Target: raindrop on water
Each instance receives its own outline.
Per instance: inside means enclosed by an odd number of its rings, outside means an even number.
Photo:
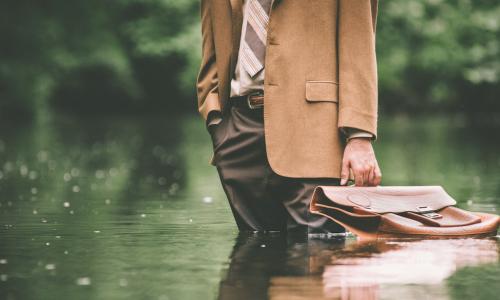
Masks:
[[[38,192],[37,188],[36,187],[32,187],[31,189],[31,193],[33,194],[37,194]]]
[[[39,152],[38,151],[37,158],[39,162],[43,162],[47,161],[48,157],[48,155],[47,151],[43,151],[43,150]]]
[[[119,285],[122,287],[126,287],[128,284],[128,280],[123,278],[119,280]]]
[[[8,260],[7,262],[7,259],[0,259],[0,264],[7,264]]]
[[[78,278],[76,282],[77,285],[81,285],[83,286],[90,285],[91,283],[91,279],[88,277],[80,277],[82,278]]]
[[[26,177],[27,176],[29,171],[27,166],[26,165],[22,165],[20,168],[20,173],[22,177]]]
[[[70,203],[68,202],[64,202],[63,205],[65,207],[70,207]]]
[[[57,166],[57,162],[53,160],[50,160],[48,163],[48,167],[50,171],[51,169],[51,171],[55,170]]]
[[[76,193],[78,193],[80,191],[80,187],[76,185],[72,187],[72,191]]]
[[[55,264],[47,264],[45,267],[46,270],[54,270],[55,268]]]
[[[105,176],[105,172],[102,170],[97,170],[95,173],[95,177],[98,179],[103,179]]]
[[[105,202],[106,206],[107,205],[111,204],[111,200],[110,199],[106,199]]]
[[[213,202],[213,198],[209,196],[204,196],[206,197],[203,197],[202,201],[207,204],[209,204]]]
[[[158,184],[161,185],[165,185],[167,183],[167,179],[164,177],[160,177],[158,180]]]
[[[64,181],[68,182],[69,181],[73,178],[72,177],[70,173],[65,173],[63,176]]]
[[[172,195],[176,194],[179,189],[179,185],[178,183],[174,183],[170,186],[169,190],[169,194]]]
[[[79,169],[75,168],[72,168],[70,174],[71,172],[71,176],[74,177],[78,177],[80,173]]]
[[[38,175],[36,171],[30,171],[28,177],[30,178],[28,179],[35,180],[38,176]]]
[[[141,217],[144,218],[146,217],[146,214],[141,214]]]
[[[0,281],[4,282],[7,281],[8,277],[7,274],[0,274]]]

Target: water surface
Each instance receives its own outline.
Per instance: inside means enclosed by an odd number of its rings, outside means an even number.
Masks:
[[[174,118],[146,116],[142,117],[56,118],[40,119],[29,125],[2,121],[0,130],[0,299],[316,299],[492,299],[500,293],[499,239],[427,240],[392,240],[363,243],[353,238],[308,241],[291,239],[275,234],[262,235],[238,234],[215,170],[208,163],[210,156],[210,142],[198,117],[188,116]],[[440,117],[417,118],[384,117],[376,146],[386,185],[443,185],[464,209],[496,213],[500,207],[500,141],[493,139],[500,128],[470,128],[462,118]]]

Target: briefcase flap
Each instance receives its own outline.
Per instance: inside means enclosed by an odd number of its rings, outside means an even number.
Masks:
[[[348,208],[359,207],[375,213],[383,214],[386,213],[401,213],[405,212],[426,213],[436,211],[449,206],[455,205],[456,201],[448,195],[442,187],[438,186],[406,186],[362,187],[322,186],[318,186],[314,192],[311,205],[312,208],[318,203],[323,205],[334,204]],[[334,203],[328,203],[329,201]]]

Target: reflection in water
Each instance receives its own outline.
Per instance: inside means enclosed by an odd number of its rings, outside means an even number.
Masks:
[[[326,266],[323,275],[324,290],[327,295],[345,295],[346,291],[352,291],[357,295],[357,289],[373,292],[369,294],[376,300],[377,291],[384,285],[407,285],[405,289],[399,289],[399,296],[403,297],[402,292],[409,296],[418,291],[420,288],[415,289],[414,285],[439,285],[457,270],[467,266],[472,266],[489,263],[496,263],[498,259],[498,245],[496,239],[464,239],[462,240],[383,241],[374,242],[369,244],[373,248],[373,252],[362,258],[352,254],[367,246],[360,242],[356,242],[348,246],[338,254],[332,256],[331,264]]]
[[[317,287],[321,285],[316,284],[321,273],[322,265],[328,261],[328,256],[344,246],[345,239],[317,240],[306,241],[292,238],[279,234],[246,234],[242,233],[238,237],[232,253],[229,266],[221,282],[219,293],[219,299],[266,299],[269,292],[272,299],[274,295],[279,296],[285,293],[287,298],[295,293],[304,282],[300,282],[301,278]],[[303,289],[314,297],[323,291],[313,289]],[[287,286],[288,278],[299,281],[293,282],[292,286]],[[293,277],[279,278],[284,275]],[[275,285],[276,279],[281,285]]]
[[[220,285],[219,299],[364,299],[406,299],[421,298],[444,299],[449,298],[445,280],[458,270],[463,268],[498,262],[498,239],[425,240],[384,240],[364,242],[353,239],[343,239],[297,241],[281,235],[252,235],[240,234],[232,254],[229,266]]]

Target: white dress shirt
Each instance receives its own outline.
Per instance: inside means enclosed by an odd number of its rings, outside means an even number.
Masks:
[[[254,91],[263,90],[264,88],[264,83],[265,69],[263,69],[252,78],[246,71],[238,59],[235,68],[234,76],[231,81],[231,88],[230,95],[231,97],[247,95]],[[242,32],[240,41],[240,45],[242,45],[244,41],[249,11],[248,12],[247,0],[243,0],[243,19]],[[240,47],[238,56],[241,57],[242,46]]]

